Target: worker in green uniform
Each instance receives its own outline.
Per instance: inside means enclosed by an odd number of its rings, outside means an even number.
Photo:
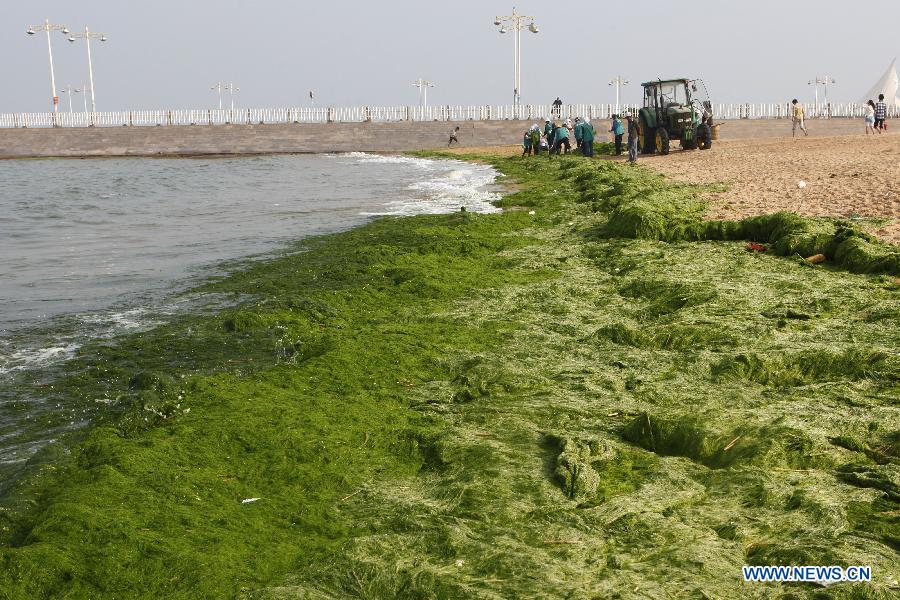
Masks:
[[[544,131],[544,135],[547,139],[552,148],[552,134],[554,130],[553,124],[548,118],[545,122]]]
[[[615,154],[620,155],[622,151],[622,141],[625,129],[617,113],[612,116],[612,125],[609,131],[615,135]]]
[[[563,125],[557,125],[553,133],[553,138],[554,140],[550,155],[552,156],[554,150],[558,156],[561,152],[563,145],[565,148],[565,154],[568,154],[571,148],[568,129]]]
[[[582,137],[582,121],[580,117],[576,117],[574,120],[573,135],[575,139],[575,146],[576,150],[580,148]]]
[[[530,134],[532,146],[532,150],[534,155],[538,155],[541,147],[540,141],[541,139],[541,133],[539,128],[537,124],[531,126],[530,130]]]
[[[581,144],[580,146],[583,156],[588,157],[593,157],[593,144],[595,136],[595,131],[592,125],[588,119],[586,119],[581,122]]]

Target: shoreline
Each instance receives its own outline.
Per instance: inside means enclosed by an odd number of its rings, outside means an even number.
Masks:
[[[541,164],[487,157],[516,189],[495,204],[530,208],[487,215],[472,213],[376,219],[361,227],[297,243],[302,252],[256,264],[199,289],[251,299],[209,317],[187,317],[108,347],[92,347],[71,384],[72,395],[91,396],[101,387],[124,395],[67,458],[22,483],[20,499],[40,498],[36,509],[0,513],[0,554],[9,566],[0,583],[24,593],[211,595],[310,593],[396,595],[399,591],[445,595],[553,593],[561,583],[603,595],[627,585],[643,585],[648,594],[676,593],[686,579],[705,594],[735,596],[740,564],[768,564],[788,559],[874,565],[873,594],[895,587],[883,578],[891,563],[889,512],[898,504],[867,482],[890,487],[891,435],[900,425],[888,399],[900,370],[886,352],[897,333],[890,312],[898,287],[885,275],[863,275],[745,251],[743,241],[693,241],[683,218],[704,207],[689,188],[670,188],[649,172],[572,158]],[[641,228],[655,202],[674,204],[660,230]],[[632,236],[607,235],[614,215],[634,215]],[[822,509],[835,503],[843,508],[822,524]],[[816,421],[824,406],[833,418]],[[867,415],[852,408],[865,400]]]
[[[894,132],[866,140],[863,134],[828,137],[813,137],[802,139],[780,138],[717,141],[709,153],[675,150],[668,156],[640,156],[637,164],[666,176],[670,181],[700,186],[703,197],[711,203],[706,219],[738,219],[784,211],[791,211],[809,217],[826,217],[851,219],[884,241],[900,245],[900,134]],[[517,156],[522,150],[517,146],[475,150],[497,156]],[[624,157],[598,156],[602,160],[624,163]]]
[[[133,337],[137,333],[199,313],[208,313],[205,298],[197,297],[196,290],[207,284],[262,262],[294,253],[306,240],[326,235],[321,233],[304,233],[289,240],[282,240],[272,247],[247,255],[218,260],[193,267],[194,275],[157,282],[159,288],[152,298],[140,290],[133,291],[131,299],[140,298],[140,303],[131,303],[127,297],[118,297],[112,305],[99,305],[74,312],[54,313],[29,322],[19,321],[4,331],[4,350],[10,349],[10,355],[0,360],[0,381],[7,404],[26,406],[33,402],[40,403],[41,389],[32,389],[28,381],[45,380],[52,373],[61,378],[71,369],[66,363],[82,355],[84,346],[95,346],[123,336]],[[75,415],[75,421],[83,421],[84,411],[94,412],[91,407],[79,404],[77,409],[65,410],[59,415],[38,411],[48,430],[66,429],[71,413]],[[340,226],[329,233],[338,233],[356,228],[384,216],[393,217],[398,215],[361,214],[352,222]],[[131,323],[117,328],[103,317],[108,314],[116,315],[135,312],[146,323]],[[33,451],[34,445],[43,442],[43,435],[22,440],[12,432],[12,442],[26,453]],[[0,472],[16,472],[25,462],[19,457],[10,458],[10,465],[0,465]],[[168,307],[181,304],[183,298],[193,298],[192,304],[199,304],[196,311],[172,310]],[[439,161],[440,171],[463,167],[465,163],[453,160]],[[39,415],[26,415],[27,420],[19,424],[30,427]],[[421,180],[427,182],[438,176],[436,172]],[[461,198],[460,202],[469,204],[472,198]],[[79,431],[83,425],[76,425],[70,433]],[[378,159],[378,155],[371,154],[362,158]]]
[[[0,129],[0,158],[122,156],[168,157],[177,156],[197,156],[353,152],[403,152],[438,149],[446,147],[449,129],[460,126],[459,139],[462,144],[470,147],[518,144],[524,131],[538,120],[455,121],[257,125],[211,125],[156,127],[127,127],[40,129]],[[723,120],[723,139],[749,139],[779,137],[781,132],[789,130],[790,121],[783,119]],[[821,120],[811,134],[813,138],[829,133],[843,135],[855,133],[857,122],[850,119]],[[609,127],[609,120],[593,120],[596,130],[604,133]]]

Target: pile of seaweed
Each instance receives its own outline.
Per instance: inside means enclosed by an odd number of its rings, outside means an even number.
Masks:
[[[607,237],[653,239],[671,242],[683,240],[747,240],[766,244],[769,250],[777,255],[807,257],[822,254],[832,263],[856,273],[884,273],[900,275],[900,249],[881,242],[848,220],[804,217],[791,212],[782,212],[736,220],[703,220],[706,203],[698,197],[699,189],[663,183],[662,177],[641,169],[630,169],[608,162],[593,162],[569,160],[561,164],[562,171],[573,180],[578,202],[589,203],[593,210],[608,214],[609,220],[602,232]]]

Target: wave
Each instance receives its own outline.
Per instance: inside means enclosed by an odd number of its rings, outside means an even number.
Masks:
[[[497,172],[490,167],[447,160],[434,160],[400,156],[367,154],[358,152],[340,155],[352,159],[359,164],[402,164],[429,171],[428,176],[410,183],[398,192],[399,198],[383,203],[384,210],[369,211],[360,213],[365,216],[409,216],[423,214],[444,214],[459,211],[461,207],[471,212],[488,213],[501,212],[493,203],[501,197],[488,189],[496,180]]]
[[[81,346],[77,343],[69,342],[61,345],[55,344],[42,348],[0,349],[0,376],[8,375],[31,368],[42,367],[70,359]]]
[[[383,155],[360,152],[350,152],[339,156],[355,159],[356,162],[364,164],[397,164],[408,165],[423,169],[429,169],[433,167],[436,161],[428,159],[419,158],[395,155]]]

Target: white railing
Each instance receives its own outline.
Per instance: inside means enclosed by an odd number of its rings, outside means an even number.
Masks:
[[[489,105],[463,106],[441,105],[435,106],[365,107],[310,107],[247,109],[151,110],[112,112],[10,113],[0,115],[0,128],[104,127],[125,126],[179,126],[202,125],[320,123],[341,122],[462,121],[515,120],[542,120],[546,118],[573,118],[608,119],[617,110],[614,104],[568,104],[556,110],[550,105]],[[790,103],[738,104],[713,104],[713,113],[717,119],[770,119],[789,118],[792,113]],[[859,118],[865,114],[865,105],[853,103],[814,107],[807,106],[807,115],[814,118]],[[900,107],[888,106],[888,118],[900,118]],[[638,110],[636,105],[620,105],[619,112],[624,113]]]
[[[726,104],[713,104],[713,111],[716,118],[725,120],[738,119],[787,119],[791,117],[793,106],[789,103],[772,103],[756,104],[744,103],[740,104],[734,103]],[[866,113],[866,105],[862,103],[844,103],[838,104],[831,103],[827,105],[823,104],[817,107],[810,104],[804,105],[807,118],[862,118]],[[900,107],[887,105],[887,118],[900,118]]]

